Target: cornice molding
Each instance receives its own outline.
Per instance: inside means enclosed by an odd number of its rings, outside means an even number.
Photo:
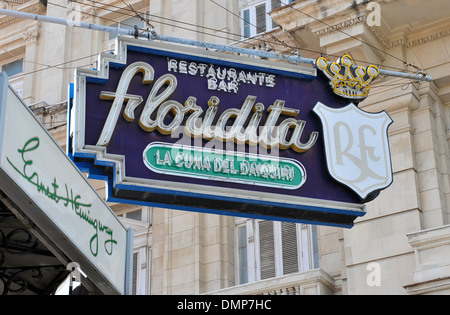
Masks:
[[[406,48],[411,48],[428,43],[429,42],[441,39],[450,35],[450,25],[445,28],[438,31],[433,30],[419,37],[413,36],[419,32],[412,31],[401,34],[389,36],[385,30],[381,27],[373,26],[370,27],[365,24],[365,16],[357,16],[335,24],[313,31],[313,34],[318,37],[328,36],[336,32],[357,26],[362,25],[370,32],[381,46],[386,49],[391,49],[399,46],[403,46]],[[419,33],[424,33],[424,30]]]
[[[334,25],[329,26],[313,32],[315,36],[320,37],[324,36],[329,35],[335,32],[340,31],[347,28],[359,25],[364,23],[365,17],[363,16],[357,16],[359,17],[354,17],[345,21],[342,21]]]
[[[365,23],[366,16],[362,14],[362,16],[353,17],[343,21],[339,21],[338,23],[313,31],[313,34],[319,38],[325,36],[330,35],[336,32],[363,24],[367,28],[377,41],[383,48],[390,49],[399,46],[405,46],[406,48],[410,48],[425,44],[429,42],[450,36],[450,25],[445,28],[438,31],[430,31],[429,33],[413,39],[408,39],[413,37],[416,32],[412,31],[397,35],[388,36],[387,33],[382,27],[372,26],[368,27]],[[422,30],[420,33],[424,33]]]
[[[34,14],[41,14],[46,11],[46,7],[38,0],[34,0],[36,1],[30,1],[18,6],[14,9],[17,11]],[[19,23],[24,20],[22,19],[10,16],[0,15],[0,29],[11,25],[17,23]]]
[[[410,48],[425,44],[432,41],[441,39],[445,37],[450,36],[450,25],[448,27],[439,31],[435,31],[426,35],[423,35],[414,39],[408,39],[408,34],[403,34],[399,36],[395,39],[387,39],[386,36],[379,31],[379,27],[368,27],[371,33],[376,39],[380,45],[387,49],[390,49],[399,46],[403,46],[406,48]]]
[[[406,45],[406,47],[413,47],[427,43],[431,41],[437,40],[446,37],[450,35],[450,25],[448,28],[435,33],[430,34],[425,36],[423,36],[417,39],[409,41]]]
[[[340,11],[336,14],[332,16],[324,16],[318,21],[309,22],[308,25],[303,25],[303,27],[308,27],[316,37],[320,38],[326,36],[355,27],[363,25],[380,45],[385,49],[389,49],[401,46],[410,48],[425,44],[432,41],[441,39],[450,35],[450,20],[438,21],[431,25],[426,25],[422,26],[417,29],[412,29],[408,26],[404,27],[404,32],[400,32],[390,29],[388,23],[382,19],[382,26],[369,26],[365,23],[367,16],[367,12],[363,10],[357,11],[351,11],[347,8]],[[289,6],[283,7],[283,11],[282,9],[271,11],[271,16],[281,22],[283,20],[276,18],[283,16],[286,21],[286,14],[292,15],[294,14],[299,15],[290,7],[295,7],[293,3]],[[300,9],[304,10],[312,5],[302,5]],[[378,2],[392,2],[385,0],[381,0]],[[347,33],[352,33],[349,31],[344,31]]]

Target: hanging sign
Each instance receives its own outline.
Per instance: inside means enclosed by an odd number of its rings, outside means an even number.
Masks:
[[[361,195],[355,185],[348,185],[330,175],[327,159],[333,147],[325,142],[327,116],[315,109],[317,104],[324,104],[331,109],[340,109],[349,104],[347,100],[330,93],[326,77],[317,77],[315,69],[287,64],[152,42],[120,38],[117,43],[117,54],[104,54],[100,56],[97,70],[78,69],[76,73],[75,94],[70,120],[69,153],[77,165],[93,177],[106,179],[108,183],[108,201],[143,204],[185,210],[351,227],[355,218],[365,214],[364,201],[370,200],[390,180],[365,188]],[[356,147],[366,143],[367,147],[359,153],[350,152],[349,144],[343,140],[340,148],[343,161],[359,159],[361,163],[347,163],[343,168],[348,167],[354,173],[363,168],[372,166],[368,159],[383,159],[387,171],[388,143],[379,140],[380,146],[368,143],[376,136],[386,137],[386,130],[370,129],[360,126],[362,136],[353,142]],[[342,136],[352,137],[354,130],[347,134],[338,126]],[[364,123],[371,124],[369,117]]]
[[[132,237],[132,231],[125,228],[114,213],[41,124],[30,110],[8,85],[6,76],[1,73],[0,81],[0,188],[21,210],[24,216],[44,233],[58,252],[62,252],[69,262],[76,262],[87,276],[101,290],[106,294],[130,294],[131,282],[130,274],[132,251],[129,242]]]

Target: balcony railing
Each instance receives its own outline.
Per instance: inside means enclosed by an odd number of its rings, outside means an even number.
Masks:
[[[335,291],[335,282],[333,278],[329,276],[326,272],[319,268],[309,271],[291,274],[246,284],[240,285],[206,293],[206,295],[332,295]]]

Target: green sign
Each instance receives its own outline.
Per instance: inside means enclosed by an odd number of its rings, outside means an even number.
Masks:
[[[0,72],[0,189],[15,204],[14,211],[20,211],[22,220],[26,221],[31,230],[41,231],[50,242],[50,250],[56,250],[65,261],[78,263],[89,281],[94,284],[105,294],[126,294],[131,293],[132,280],[133,234],[132,229],[127,229],[103,199],[92,186],[35,116],[29,108],[8,84],[8,78]],[[0,266],[2,256],[0,252]]]
[[[64,185],[66,194],[59,192],[60,185],[55,177],[50,185],[41,181],[41,174],[33,170],[32,166],[34,163],[30,156],[33,153],[38,154],[37,151],[40,145],[40,141],[39,137],[33,137],[26,142],[21,150],[20,147],[17,151],[20,155],[23,165],[17,166],[6,156],[8,162],[18,174],[19,174],[29,183],[35,186],[38,193],[42,194],[57,204],[61,203],[66,208],[70,206],[76,216],[77,216],[83,221],[88,223],[95,231],[90,240],[90,251],[93,256],[97,258],[99,247],[99,232],[104,232],[108,236],[104,243],[104,250],[110,257],[113,252],[113,245],[118,243],[113,237],[113,229],[103,224],[101,220],[94,217],[89,210],[93,205],[80,202],[81,196],[75,195],[72,189],[69,190],[67,182]]]
[[[289,159],[250,154],[243,154],[234,152],[230,153],[224,151],[200,148],[175,144],[163,143],[157,142],[147,146],[143,153],[143,157],[145,165],[154,172],[172,175],[230,182],[291,189],[297,189],[305,183],[306,179],[306,171],[302,164],[294,160]]]

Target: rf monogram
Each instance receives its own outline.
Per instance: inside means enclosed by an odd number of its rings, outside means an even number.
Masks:
[[[343,159],[345,157],[351,160],[361,171],[360,176],[350,182],[357,183],[364,181],[369,177],[376,179],[383,179],[383,176],[380,176],[370,169],[369,163],[369,159],[375,162],[379,162],[381,158],[380,156],[375,154],[376,147],[366,145],[365,135],[366,131],[374,136],[378,135],[375,129],[369,125],[361,125],[357,135],[359,139],[355,144],[354,137],[349,125],[345,122],[342,121],[335,124],[334,129],[334,135],[336,146],[336,164],[344,166]],[[359,146],[360,158],[354,154],[350,153],[350,149],[355,145]],[[343,148],[341,139],[347,139],[347,144],[343,150]]]
[[[371,193],[389,186],[392,181],[392,168],[390,158],[387,131],[392,121],[386,112],[370,113],[363,111],[353,104],[340,108],[331,108],[319,102],[313,110],[321,119],[323,127],[323,136],[327,163],[329,174],[336,180],[354,190],[362,199],[366,199]]]

